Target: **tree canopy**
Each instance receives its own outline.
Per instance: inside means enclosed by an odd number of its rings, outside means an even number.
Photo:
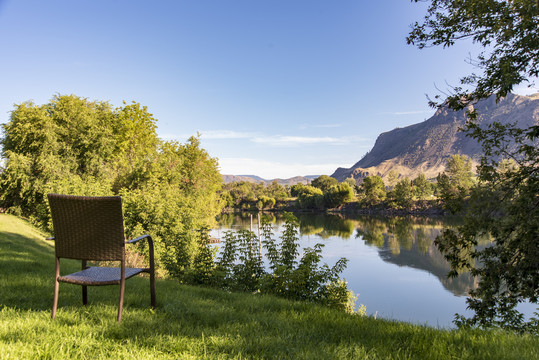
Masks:
[[[454,93],[444,99],[452,109],[462,109],[469,103],[488,97],[494,93],[499,98],[505,96],[513,90],[515,85],[535,80],[539,74],[539,43],[537,31],[539,27],[539,2],[535,0],[430,0],[427,12],[422,23],[416,22],[407,38],[407,42],[420,48],[436,46],[449,47],[462,40],[469,39],[484,49],[475,59],[470,58],[468,61],[483,72],[479,74],[473,73],[461,78],[461,86],[453,86]],[[423,0],[411,0],[418,3]]]
[[[364,178],[360,186],[360,190],[361,190],[364,196],[364,200],[366,204],[371,205],[375,205],[385,200],[387,194],[383,180],[378,176],[372,175],[374,176],[368,176]]]
[[[447,161],[446,170],[437,176],[437,184],[440,198],[443,202],[445,207],[453,211],[459,210],[463,202],[470,195],[470,190],[474,184],[474,179],[472,169],[472,163],[470,158],[464,155],[452,155]]]
[[[159,263],[170,269],[189,266],[197,250],[192,242],[179,242],[193,229],[211,224],[221,209],[221,201],[217,193],[222,183],[217,161],[201,148],[198,137],[192,137],[184,144],[159,139],[156,132],[156,120],[146,107],[134,102],[115,109],[108,102],[93,101],[73,95],[55,95],[49,103],[42,105],[26,102],[14,106],[9,122],[3,125],[2,149],[3,166],[0,176],[0,207],[10,212],[25,216],[44,228],[52,230],[46,194],[51,192],[78,195],[122,195],[127,236],[134,236],[149,232],[155,238]]]
[[[335,178],[326,175],[322,175],[317,178],[313,180],[312,179],[311,186],[318,188],[324,192],[326,192],[331,188],[339,183]]]

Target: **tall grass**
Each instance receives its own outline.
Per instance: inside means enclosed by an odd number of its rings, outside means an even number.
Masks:
[[[81,306],[81,287],[65,284],[60,285],[59,311],[55,320],[50,319],[53,290],[54,258],[53,244],[44,240],[45,235],[18,218],[0,214],[0,359],[207,359],[486,359],[539,359],[539,340],[529,335],[523,336],[500,331],[460,330],[445,330],[353,315],[312,304],[289,301],[267,295],[227,292],[199,287],[182,286],[171,280],[159,280],[157,284],[158,308],[153,312],[149,305],[149,284],[147,278],[134,278],[127,282],[123,321],[118,325],[115,320],[119,290],[116,286],[94,287],[89,289],[89,306]],[[67,271],[79,269],[79,262],[65,261],[62,265]]]

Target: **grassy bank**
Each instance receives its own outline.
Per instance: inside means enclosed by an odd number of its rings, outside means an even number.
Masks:
[[[280,358],[301,359],[521,359],[539,358],[539,340],[530,336],[523,336],[497,331],[480,331],[442,330],[396,322],[350,315],[311,304],[292,302],[270,296],[223,292],[211,289],[182,286],[171,280],[160,280],[157,284],[158,309],[154,311],[149,309],[149,286],[147,278],[135,278],[127,282],[123,321],[119,326],[115,320],[117,308],[118,288],[114,286],[89,288],[89,306],[82,307],[80,297],[80,287],[61,284],[59,307],[56,321],[50,319],[53,289],[54,259],[53,244],[44,240],[44,235],[17,217],[0,214],[0,359],[96,359],[103,358],[126,359],[252,359]],[[79,268],[79,263],[66,261],[64,267],[74,270]]]

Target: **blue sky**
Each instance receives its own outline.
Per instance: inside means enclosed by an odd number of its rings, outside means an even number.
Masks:
[[[47,103],[55,94],[73,94],[93,100],[107,100],[114,106],[121,106],[123,100],[141,102],[158,120],[158,134],[162,139],[183,141],[200,132],[203,147],[214,157],[218,157],[222,174],[254,174],[268,179],[307,175],[331,174],[338,167],[350,167],[371,149],[380,133],[422,121],[432,116],[434,110],[428,108],[425,94],[434,95],[447,88],[446,84],[457,85],[460,77],[476,70],[464,61],[470,55],[477,55],[480,49],[467,42],[449,49],[434,48],[422,50],[406,45],[405,39],[411,24],[422,19],[427,6],[404,0],[371,1],[355,0],[179,0],[175,1],[99,0],[88,1],[56,0],[0,0],[0,123],[7,122],[14,104],[32,100],[37,104]],[[522,93],[534,92],[523,88]]]

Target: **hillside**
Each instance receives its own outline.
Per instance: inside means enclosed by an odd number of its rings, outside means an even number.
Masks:
[[[314,179],[316,179],[319,175],[298,176],[287,179],[275,179],[267,180],[254,175],[222,175],[224,183],[236,182],[240,181],[244,181],[256,183],[262,182],[267,185],[275,181],[281,185],[287,185],[291,186],[299,183],[308,184]]]
[[[338,168],[331,176],[340,181],[350,177],[359,180],[370,175],[377,175],[385,178],[390,171],[394,170],[402,176],[415,177],[422,171],[429,178],[434,177],[445,169],[446,160],[453,154],[461,154],[469,156],[476,162],[481,158],[481,147],[475,140],[465,136],[464,132],[459,132],[459,128],[465,125],[466,117],[466,110],[455,112],[442,108],[437,110],[432,117],[423,122],[383,133],[378,137],[372,150],[353,166],[349,168]],[[497,103],[494,96],[473,105],[479,115],[478,123],[482,126],[497,121],[503,124],[515,122],[523,128],[539,123],[539,93],[531,96],[522,96],[510,94]]]

